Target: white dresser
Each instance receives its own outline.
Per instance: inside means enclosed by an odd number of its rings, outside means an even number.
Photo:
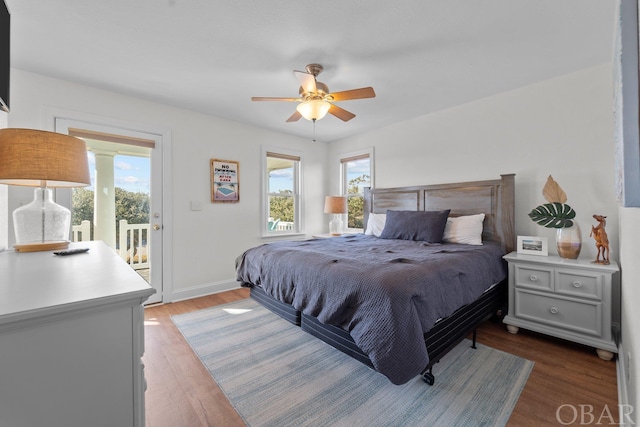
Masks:
[[[504,320],[510,333],[517,333],[520,327],[594,347],[601,358],[609,361],[617,351],[612,328],[612,304],[613,286],[618,286],[618,266],[613,260],[610,265],[595,264],[588,260],[569,260],[554,256],[535,256],[518,254],[514,252],[503,257],[509,264],[509,311]]]
[[[144,320],[142,303],[155,291],[112,250],[102,242],[73,243],[70,247],[90,247],[89,253],[57,257],[51,252],[24,253],[0,252],[0,426],[23,427],[85,427],[144,426],[144,392],[146,387],[141,359],[144,351]]]

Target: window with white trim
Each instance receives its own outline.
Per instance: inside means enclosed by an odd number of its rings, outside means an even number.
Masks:
[[[348,230],[363,230],[364,206],[364,187],[368,187],[372,186],[372,154],[370,150],[366,152],[350,155],[340,158],[341,174],[341,191],[343,195],[347,196],[348,211],[346,225]]]
[[[266,151],[265,166],[265,182],[266,192],[264,214],[265,213],[263,234],[268,235],[300,233],[301,227],[300,202],[301,198],[300,189],[300,172],[301,156],[280,152]]]

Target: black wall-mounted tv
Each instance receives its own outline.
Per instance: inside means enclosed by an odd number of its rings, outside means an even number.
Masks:
[[[0,109],[9,112],[10,82],[10,15],[8,9],[4,0],[0,0]]]

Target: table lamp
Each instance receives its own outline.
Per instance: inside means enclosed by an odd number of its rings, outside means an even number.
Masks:
[[[324,212],[334,214],[333,218],[329,224],[330,231],[330,235],[334,236],[338,236],[342,235],[343,229],[343,222],[341,216],[342,214],[347,213],[347,198],[344,196],[326,196],[325,201]]]
[[[14,247],[17,252],[30,252],[65,249],[69,244],[71,214],[68,209],[53,202],[52,188],[82,187],[90,184],[90,179],[85,142],[79,138],[51,132],[27,129],[8,128],[0,130],[0,184],[39,187],[34,190],[34,201],[13,211],[13,218],[16,243]]]

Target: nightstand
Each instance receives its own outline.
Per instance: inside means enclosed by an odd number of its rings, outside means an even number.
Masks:
[[[574,260],[564,259],[557,256],[536,256],[519,254],[513,252],[503,257],[508,262],[509,278],[509,310],[503,321],[511,333],[517,333],[520,327],[552,336],[595,347],[600,358],[610,360],[617,351],[612,330],[612,288],[617,285],[619,268],[615,260],[608,265],[597,264],[587,260]]]

